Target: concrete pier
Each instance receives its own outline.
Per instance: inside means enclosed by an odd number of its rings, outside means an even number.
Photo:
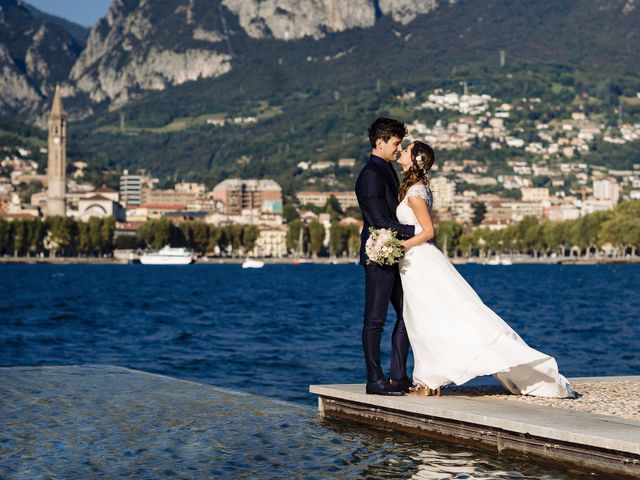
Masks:
[[[339,419],[413,433],[460,444],[466,444],[505,454],[525,455],[547,462],[563,463],[589,471],[640,478],[640,381],[640,377],[603,377],[571,379],[578,392],[584,391],[583,396],[576,400],[544,399],[506,395],[495,387],[458,387],[444,390],[441,397],[421,397],[410,395],[393,397],[365,394],[364,384],[327,385],[311,385],[310,392],[318,396],[320,414],[325,417]],[[598,401],[599,391],[604,395],[611,391],[616,392],[620,407],[611,413],[611,402]]]

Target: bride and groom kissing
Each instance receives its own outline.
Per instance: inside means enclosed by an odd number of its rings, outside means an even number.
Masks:
[[[451,383],[460,385],[478,376],[492,375],[512,394],[565,398],[575,397],[575,391],[565,377],[560,374],[554,358],[528,346],[513,329],[484,303],[435,244],[435,229],[431,215],[433,198],[429,185],[430,171],[435,161],[434,151],[428,144],[416,140],[402,150],[402,140],[407,134],[406,125],[398,120],[379,118],[369,127],[369,137],[372,147],[371,156],[357,178],[355,189],[364,222],[361,238],[360,262],[365,270],[365,301],[362,339],[367,375],[366,393],[384,395],[427,394]],[[403,253],[398,264],[389,265],[372,262],[367,256],[365,245],[371,234],[370,229],[392,229],[400,240]],[[380,361],[380,344],[390,301],[397,316],[391,338],[391,364],[388,379],[384,376]],[[407,375],[406,366],[410,347],[414,358],[413,381]],[[400,182],[393,162],[400,164],[404,176]]]

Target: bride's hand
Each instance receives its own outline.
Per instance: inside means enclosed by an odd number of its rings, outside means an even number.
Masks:
[[[404,252],[405,252],[411,247],[407,246],[407,241],[403,241],[400,245],[400,249]]]

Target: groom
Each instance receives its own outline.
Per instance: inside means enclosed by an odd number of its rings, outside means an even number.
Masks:
[[[407,133],[406,126],[400,121],[380,117],[369,127],[369,137],[372,147],[370,159],[361,171],[357,179],[355,189],[364,222],[361,238],[360,261],[365,270],[365,301],[364,324],[362,338],[367,374],[366,394],[401,395],[409,390],[411,383],[405,374],[409,347],[409,342],[402,314],[403,295],[398,265],[386,266],[366,262],[365,245],[369,235],[369,228],[390,228],[395,230],[400,238],[408,238],[414,236],[414,226],[400,224],[397,220],[395,212],[398,205],[399,180],[392,163],[396,160],[401,148],[402,139]],[[394,307],[397,318],[392,335],[392,354],[389,382],[386,381],[380,364],[380,345],[382,333],[386,319],[389,300]]]

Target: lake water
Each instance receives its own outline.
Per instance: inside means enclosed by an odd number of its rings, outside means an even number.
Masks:
[[[347,427],[330,422],[318,422],[315,417],[315,398],[307,393],[309,384],[364,382],[364,370],[360,341],[364,290],[362,268],[355,265],[268,265],[260,270],[242,270],[239,265],[195,265],[183,267],[108,266],[0,265],[0,366],[107,364],[154,372],[294,403],[305,414],[296,414],[302,430],[313,429],[313,449],[322,448],[317,442],[347,442],[351,452],[329,468],[313,464],[313,453],[307,456],[310,478],[354,478],[375,471],[369,478],[482,478],[573,478],[528,462],[515,462],[424,440],[351,425]],[[506,267],[467,265],[458,268],[489,306],[502,316],[530,345],[556,357],[565,376],[628,375],[640,373],[640,329],[637,324],[640,310],[640,267],[623,265],[586,266],[515,265]],[[386,355],[389,342],[386,335],[382,346]],[[385,354],[382,365],[389,365]]]

